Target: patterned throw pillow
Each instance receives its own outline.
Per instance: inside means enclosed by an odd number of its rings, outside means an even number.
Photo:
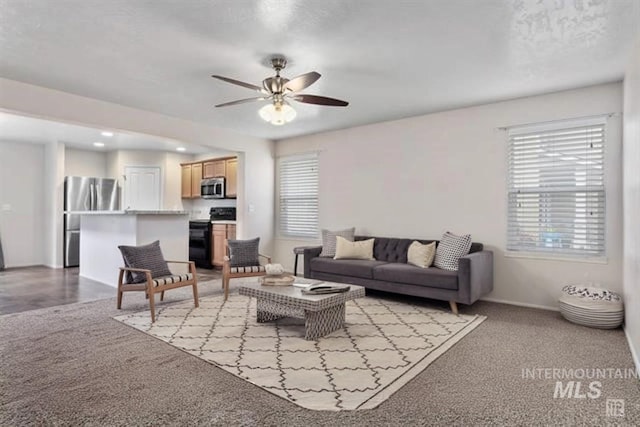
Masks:
[[[434,266],[445,270],[458,271],[458,266],[459,258],[469,253],[471,246],[471,235],[469,234],[461,236],[458,236],[449,232],[445,232],[437,247],[435,257]]]
[[[407,257],[408,258],[407,263],[423,268],[427,268],[431,266],[434,260],[435,255],[436,251],[436,241],[429,244],[421,244],[420,242],[414,241],[409,247]]]
[[[351,228],[337,231],[330,231],[322,228],[322,251],[319,257],[334,257],[336,250],[336,236],[340,236],[344,238],[349,241],[354,241],[355,227]]]
[[[336,236],[336,249],[334,259],[356,259],[373,260],[373,248],[375,239],[373,238],[366,240],[351,242],[340,236]]]
[[[146,269],[151,270],[151,274],[152,278],[172,275],[164,258],[160,246],[159,241],[155,241],[149,244],[140,246],[126,246],[122,245],[117,247],[121,252],[126,267]],[[139,272],[126,272],[126,283],[141,283],[146,281],[146,277],[145,273]]]
[[[229,253],[230,259],[230,267],[240,267],[255,266],[259,265],[259,236],[258,238],[247,240],[228,240]]]

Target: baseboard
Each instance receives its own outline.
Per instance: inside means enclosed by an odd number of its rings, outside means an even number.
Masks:
[[[533,304],[497,299],[491,298],[481,298],[480,301],[485,301],[505,304],[524,307],[531,308],[541,309],[551,311],[559,311],[559,307],[555,307]]]
[[[640,355],[636,350],[634,347],[630,337],[627,331],[626,325],[624,325],[623,328],[631,353],[634,364],[637,372],[640,372]]]

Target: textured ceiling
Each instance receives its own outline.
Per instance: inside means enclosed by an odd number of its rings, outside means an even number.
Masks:
[[[639,29],[640,0],[369,0],[265,0],[259,1],[237,0],[63,0],[0,0],[0,73],[2,77],[213,125],[260,137],[278,139],[394,119],[475,104],[620,80]],[[213,73],[256,84],[272,74],[268,61],[272,54],[283,54],[290,62],[282,74],[288,78],[314,70],[322,74],[321,79],[303,92],[349,100],[347,108],[325,107],[294,103],[298,118],[279,128],[262,121],[257,114],[261,102],[216,109],[215,104],[255,96],[250,90],[210,78]]]

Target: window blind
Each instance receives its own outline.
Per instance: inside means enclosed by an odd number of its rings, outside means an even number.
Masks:
[[[283,236],[316,238],[318,234],[318,209],[319,205],[318,198],[319,177],[318,170],[318,154],[313,154],[290,156],[280,158],[279,163],[279,234]]]
[[[509,131],[508,170],[508,230],[507,249],[511,251],[538,252],[561,256],[588,257],[605,256],[605,206],[604,161],[605,126],[604,119],[586,123],[576,124],[559,123],[540,129],[513,129]]]

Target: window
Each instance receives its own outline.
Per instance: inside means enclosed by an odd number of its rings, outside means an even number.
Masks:
[[[316,238],[318,234],[318,183],[319,179],[318,168],[318,155],[314,154],[308,154],[282,157],[279,161],[279,232],[280,236],[291,237]]]
[[[513,128],[509,130],[508,175],[508,227],[507,250],[517,252],[530,252],[572,257],[601,257],[605,255],[605,206],[604,161],[605,121],[601,119],[585,121],[558,122],[544,126]]]

